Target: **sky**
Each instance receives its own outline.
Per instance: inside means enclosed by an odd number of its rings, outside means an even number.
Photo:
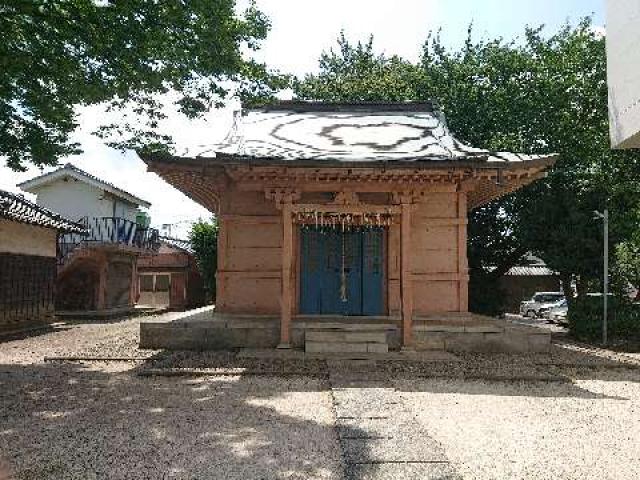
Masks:
[[[463,44],[469,24],[473,22],[475,39],[501,37],[507,40],[522,38],[525,26],[545,25],[548,32],[553,32],[567,22],[574,24],[584,16],[593,16],[594,26],[604,26],[604,0],[331,0],[311,1],[289,0],[257,0],[257,6],[271,19],[272,29],[255,58],[283,72],[300,75],[317,70],[317,60],[322,52],[334,46],[341,29],[351,41],[366,40],[373,34],[376,50],[388,54],[397,54],[409,60],[418,60],[422,45],[430,31],[442,30],[442,39],[447,47],[456,48]],[[79,142],[84,153],[64,159],[60,163],[69,162],[152,203],[149,210],[153,226],[172,225],[170,235],[185,238],[191,223],[199,218],[209,218],[212,214],[167,184],[156,175],[146,171],[146,166],[134,152],[122,152],[106,147],[101,140],[91,134],[104,119],[100,107],[82,109],[79,118],[80,127],[72,139]],[[175,117],[166,127],[181,148],[204,144],[213,144],[223,139],[229,127],[234,104],[223,110],[213,112],[203,119],[191,122]],[[23,173],[12,172],[3,163],[0,167],[0,189],[21,192],[15,185],[43,172],[33,167]],[[239,0],[240,7],[247,0]]]

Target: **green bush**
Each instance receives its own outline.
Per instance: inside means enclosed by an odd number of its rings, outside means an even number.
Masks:
[[[218,226],[215,219],[207,221],[201,219],[193,225],[189,237],[196,261],[197,267],[203,279],[205,290],[205,294],[207,302],[215,302],[216,288],[216,282],[215,278],[217,267],[217,248]]]
[[[599,341],[602,337],[603,307],[603,300],[601,296],[576,299],[569,307],[568,319],[570,333],[576,338],[587,341]],[[608,312],[608,337],[612,340],[640,340],[640,305],[632,303],[626,299],[610,296]]]

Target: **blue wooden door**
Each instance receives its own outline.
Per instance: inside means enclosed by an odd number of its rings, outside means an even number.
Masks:
[[[313,229],[303,229],[301,233],[301,314],[378,315],[383,314],[383,270],[382,247],[383,229],[357,229],[344,232],[338,229],[317,230]]]

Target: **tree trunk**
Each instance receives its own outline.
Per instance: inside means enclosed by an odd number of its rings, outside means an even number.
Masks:
[[[573,291],[571,285],[571,281],[572,277],[571,273],[565,272],[561,272],[560,275],[561,282],[564,295],[568,303],[572,303],[574,299],[573,296]]]

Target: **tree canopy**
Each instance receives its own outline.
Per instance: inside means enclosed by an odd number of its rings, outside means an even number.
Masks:
[[[111,108],[130,108],[144,119],[143,125],[123,123],[105,126],[101,133],[117,130],[127,147],[167,148],[172,138],[157,133],[158,122],[163,119],[161,95],[171,92],[176,94],[175,104],[180,112],[190,117],[202,114],[227,97],[232,86],[245,98],[267,96],[281,79],[270,74],[264,65],[245,59],[242,51],[256,49],[270,28],[269,20],[252,5],[242,14],[236,14],[236,0],[155,1],[39,0],[6,0],[0,3],[0,156],[5,156],[10,167],[19,171],[28,161],[38,165],[54,165],[60,157],[78,151],[78,145],[69,143],[69,136],[77,126],[74,110],[77,106],[109,102]]]
[[[338,40],[338,50],[325,51],[320,60],[320,72],[297,81],[294,91],[300,98],[322,100],[435,100],[445,112],[451,130],[462,142],[495,151],[509,150],[526,153],[559,153],[559,160],[547,177],[511,195],[501,198],[475,210],[469,216],[469,257],[471,273],[470,306],[475,311],[494,313],[500,309],[496,280],[530,251],[542,257],[551,268],[559,272],[567,289],[574,278],[582,291],[602,276],[602,226],[593,219],[593,210],[609,207],[612,217],[611,237],[614,243],[630,238],[638,227],[640,196],[640,155],[636,152],[617,152],[610,149],[608,133],[605,39],[594,33],[588,18],[574,27],[567,26],[545,38],[542,28],[527,29],[519,42],[505,42],[501,39],[473,41],[471,28],[465,45],[459,51],[444,48],[438,34],[430,36],[424,46],[421,60],[414,64],[397,57],[388,57],[376,53],[372,42],[350,44],[342,34]]]

